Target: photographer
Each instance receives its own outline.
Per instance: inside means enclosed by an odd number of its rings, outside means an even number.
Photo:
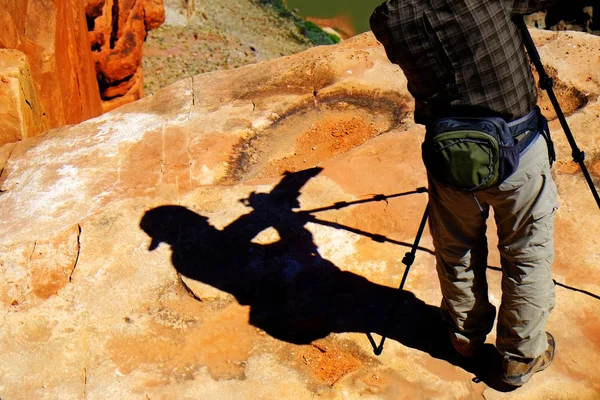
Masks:
[[[400,66],[408,80],[408,89],[415,99],[415,121],[427,127],[422,154],[429,176],[430,229],[436,251],[437,267],[443,298],[440,310],[449,327],[450,341],[458,353],[466,357],[475,356],[494,324],[497,310],[489,301],[486,277],[487,257],[486,221],[492,207],[498,231],[502,271],[502,302],[498,312],[496,347],[503,356],[502,381],[513,386],[522,386],[536,373],[550,366],[555,354],[554,337],[545,331],[547,319],[554,306],[554,284],[550,275],[553,258],[553,216],[557,206],[557,192],[550,171],[554,155],[546,121],[536,106],[537,92],[521,36],[515,19],[546,8],[557,1],[514,0],[496,1],[461,0],[388,0],[375,10],[370,20],[373,33],[383,45],[390,61]]]

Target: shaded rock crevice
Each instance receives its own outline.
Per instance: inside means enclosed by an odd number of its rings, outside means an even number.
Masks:
[[[119,0],[113,0],[112,11],[112,28],[110,36],[110,49],[114,49],[119,36]]]
[[[2,150],[8,149],[6,157],[3,160],[1,156],[0,158],[0,162],[2,162],[0,165],[0,194],[4,193],[7,191],[2,188],[3,179],[5,170],[8,164],[16,146],[16,142],[11,144],[7,144]]]
[[[83,397],[84,399],[87,398],[87,383],[88,379],[87,374],[87,367],[83,369]]]
[[[76,251],[75,258],[71,271],[69,275],[69,282],[72,282],[72,277],[78,264],[81,250],[81,237],[82,229],[80,224],[77,224],[77,229],[78,229],[76,241]]]
[[[183,279],[181,273],[177,272],[177,276],[180,283],[188,294],[195,300],[202,302],[202,300],[193,290],[193,289],[188,286]]]
[[[27,264],[28,268],[31,263],[33,256],[35,253],[36,248],[37,244],[37,241],[34,241],[33,244],[32,249],[30,253],[28,259]],[[30,269],[29,267],[28,270]]]
[[[194,82],[194,78],[192,75],[191,79],[191,83],[192,101],[192,106],[195,106],[195,95]],[[192,107],[191,109],[190,107],[190,115],[191,113]]]

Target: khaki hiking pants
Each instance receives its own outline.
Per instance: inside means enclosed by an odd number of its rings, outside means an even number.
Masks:
[[[480,191],[473,194],[449,188],[429,179],[430,214],[430,228],[436,252],[437,268],[443,298],[441,307],[442,315],[454,330],[456,338],[466,342],[483,342],[493,326],[496,308],[489,303],[486,277],[487,259],[486,220],[492,206],[498,231],[502,273],[502,300],[498,315],[496,348],[503,354],[516,357],[533,358],[543,353],[547,347],[545,327],[548,316],[554,306],[554,283],[551,277],[551,265],[553,261],[553,218],[557,205],[557,191],[550,172],[547,145],[543,137],[538,136],[521,157],[517,171],[498,187]]]

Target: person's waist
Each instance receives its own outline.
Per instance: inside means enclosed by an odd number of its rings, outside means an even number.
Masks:
[[[510,129],[512,135],[517,136],[531,130],[537,130],[538,126],[538,116],[539,112],[537,108],[533,108],[530,112],[523,116],[514,120],[508,122],[507,124]]]
[[[442,118],[501,118],[509,124],[517,123],[518,127],[535,120],[536,107],[534,103],[527,107],[495,108],[487,104],[485,105],[463,104],[458,101],[453,102],[452,104],[444,103],[434,103],[421,101],[415,98],[415,122],[426,126]],[[515,118],[517,115],[522,117]]]
[[[539,119],[541,116],[538,108],[536,107],[525,115],[509,122],[507,124],[513,137],[517,140],[520,151],[522,151],[529,146],[539,134]]]

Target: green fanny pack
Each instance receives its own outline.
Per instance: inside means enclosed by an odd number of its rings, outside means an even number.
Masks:
[[[536,109],[525,116],[509,123],[498,117],[472,118],[442,118],[427,127],[426,137],[422,145],[422,154],[425,165],[430,175],[439,182],[461,190],[470,191],[486,189],[500,184],[518,169],[520,155],[541,131],[548,132],[544,118]]]

